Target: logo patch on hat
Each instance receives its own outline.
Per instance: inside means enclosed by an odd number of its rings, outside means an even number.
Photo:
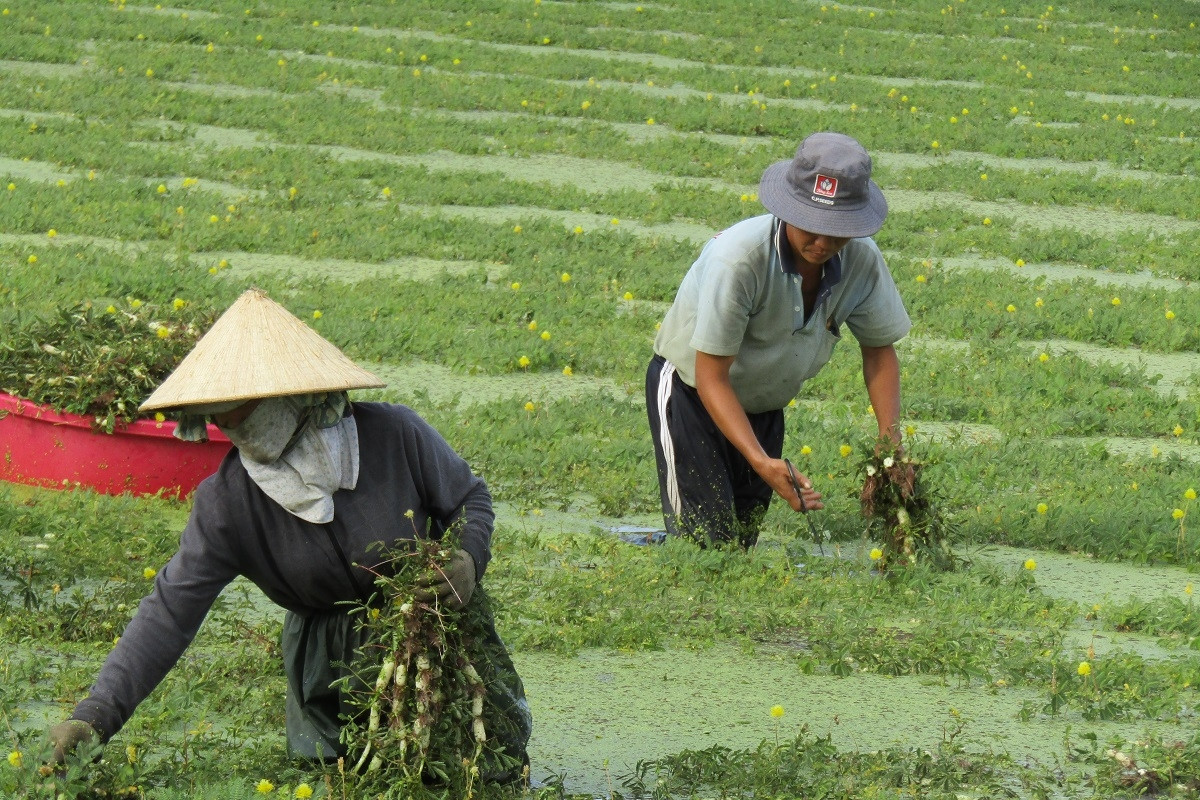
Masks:
[[[815,179],[813,191],[814,194],[832,198],[836,197],[838,182],[836,178],[831,177],[818,173]]]

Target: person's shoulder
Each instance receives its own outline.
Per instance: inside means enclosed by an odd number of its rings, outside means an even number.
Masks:
[[[241,461],[239,453],[235,447],[231,447],[216,471],[199,483],[192,497],[192,515],[211,520],[221,518],[236,518],[241,514],[241,510],[248,501],[249,488],[251,481]]]
[[[886,269],[886,262],[878,246],[872,237],[850,239],[840,252],[843,269],[853,271]]]
[[[769,258],[774,217],[767,214],[742,220],[716,234],[705,248],[699,260],[711,264],[719,264],[726,268],[731,268],[741,271],[761,271]]]

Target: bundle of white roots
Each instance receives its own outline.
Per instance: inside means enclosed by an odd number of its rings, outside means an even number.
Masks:
[[[478,775],[475,765],[487,739],[483,717],[485,685],[463,647],[449,647],[438,608],[407,602],[399,607],[399,625],[391,626],[390,641],[382,641],[384,655],[370,701],[365,746],[353,769],[359,773],[377,771],[384,765],[401,767],[408,776],[420,776],[430,752],[431,733],[451,704],[464,700],[463,689],[470,700],[471,736],[474,742],[473,755],[460,754],[469,776]],[[462,681],[443,681],[448,669],[462,677]],[[448,691],[457,691],[458,697],[446,697]]]

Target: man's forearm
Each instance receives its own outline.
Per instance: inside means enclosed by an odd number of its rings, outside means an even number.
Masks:
[[[901,406],[900,371],[899,360],[893,345],[881,347],[862,347],[863,365],[863,375],[868,395],[876,417],[880,437],[888,437],[898,442],[900,438],[899,422]]]

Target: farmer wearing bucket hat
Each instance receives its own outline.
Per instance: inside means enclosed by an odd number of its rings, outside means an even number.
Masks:
[[[370,599],[381,546],[388,548],[420,535],[439,538],[454,525],[460,546],[442,574],[432,576],[420,589],[424,597],[473,611],[463,618],[479,620],[483,657],[476,665],[488,688],[484,716],[489,735],[504,745],[506,762],[484,779],[508,781],[521,774],[532,723],[522,684],[495,629],[487,596],[478,582],[488,565],[494,515],[485,484],[434,429],[406,406],[348,401],[347,390],[384,385],[261,291],[249,290],[233,304],[141,408],[179,410],[181,438],[200,438],[210,418],[235,445],[216,473],[199,485],[177,554],[155,575],[155,584],[108,657],[88,697],[49,734],[59,761],[78,746],[111,739],[183,654],[221,590],[238,575],[245,576],[286,611],[282,647],[287,682],[286,728],[289,753],[306,758],[335,758],[345,754],[338,737],[349,706],[334,682],[348,675],[348,665],[369,634],[347,608]]]
[[[839,133],[821,132],[804,139],[793,159],[772,164],[762,175],[758,197],[770,213],[741,221],[710,239],[688,271],[661,325],[646,378],[647,409],[655,450],[666,531],[705,542],[733,541],[749,547],[757,541],[759,523],[774,493],[780,495],[796,512],[822,508],[820,493],[782,457],[784,426],[782,410],[829,359],[846,325],[861,349],[866,390],[876,415],[880,436],[899,442],[900,382],[895,344],[912,325],[879,249],[871,238],[882,226],[888,206],[878,185],[871,178],[871,157],[855,139]]]

